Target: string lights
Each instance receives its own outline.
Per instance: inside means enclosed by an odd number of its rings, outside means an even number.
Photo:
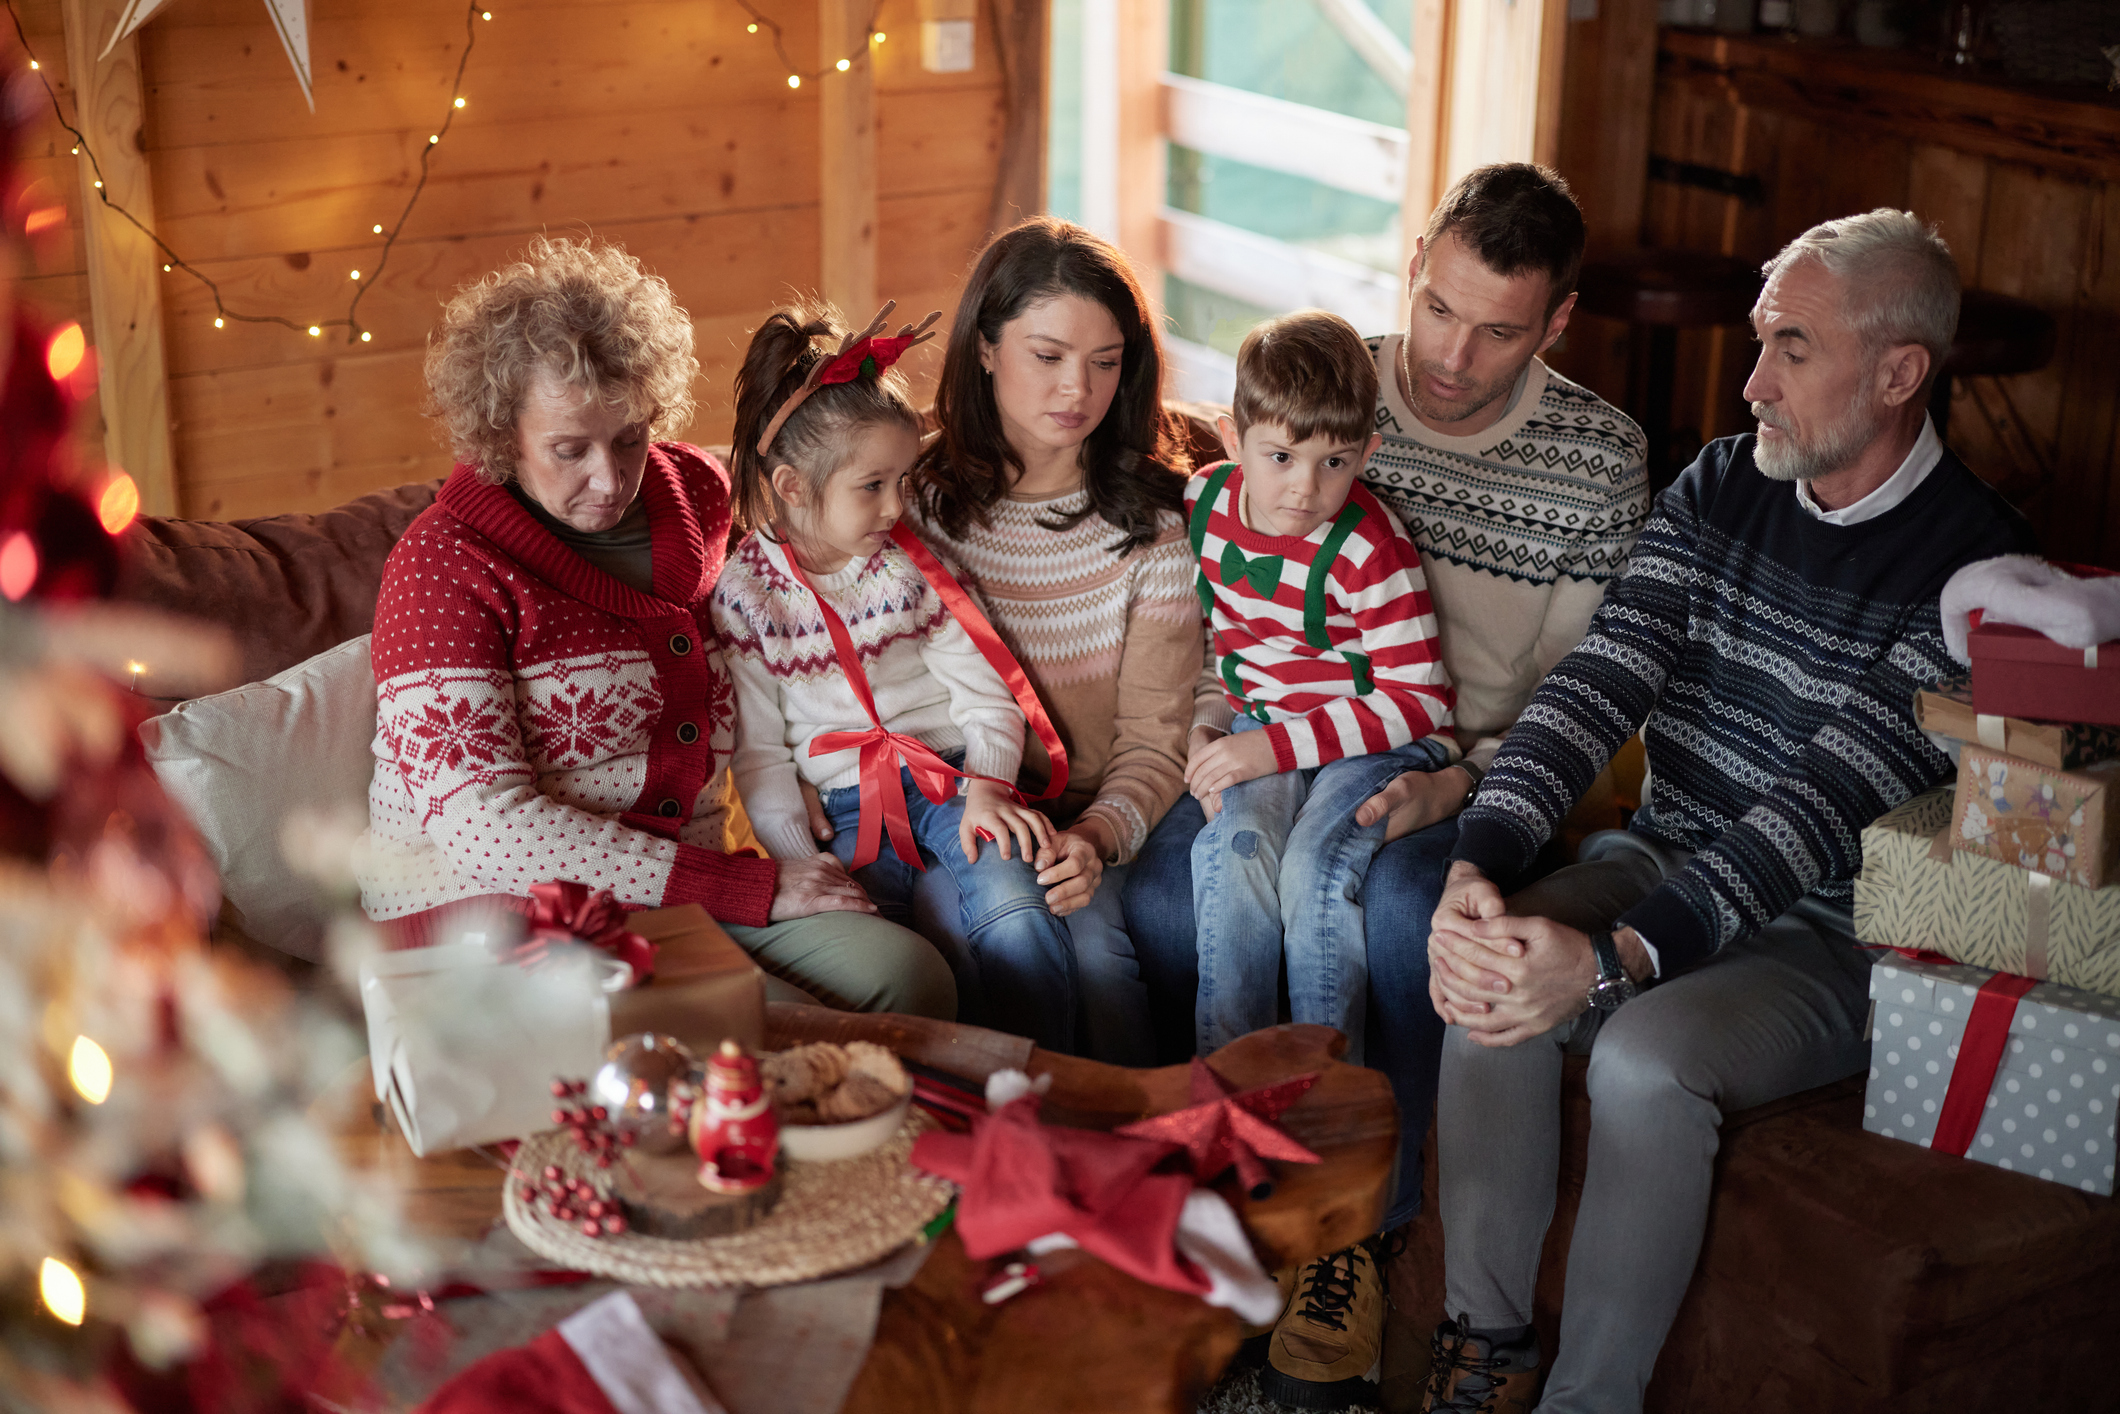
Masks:
[[[833,63],[813,70],[804,71],[793,60],[786,49],[781,25],[763,13],[746,0],[737,0],[738,6],[750,16],[745,32],[756,35],[763,28],[770,33],[776,55],[788,73],[786,82],[790,89],[800,89],[804,81],[819,79],[832,72],[848,73],[855,61],[864,56],[868,48],[885,43],[887,35],[875,27],[883,0],[875,0],[864,28],[868,40],[863,49],[842,57]]]
[[[214,301],[213,328],[224,329],[228,320],[277,325],[318,338],[326,328],[346,328],[348,342],[372,343],[372,333],[358,324],[359,303],[383,269],[428,181],[430,156],[448,132],[456,114],[468,106],[461,85],[480,22],[491,22],[494,13],[471,3],[465,11],[466,39],[454,78],[449,107],[444,110],[443,121],[420,149],[418,178],[395,224],[390,227],[368,278],[355,269],[350,277],[355,289],[344,317],[305,323],[277,315],[246,314],[227,307],[218,283],[179,255],[153,231],[107,193],[100,165],[84,133],[67,121],[55,89],[34,56],[13,1],[4,0],[24,53],[31,53],[29,68],[38,73],[58,122],[74,138],[73,155],[86,155],[94,173],[93,188],[104,206],[142,232],[164,255],[163,271],[183,270],[206,287]],[[371,225],[371,234],[385,235],[385,227],[379,223]]]
[[[213,328],[224,329],[229,321],[278,325],[317,338],[328,328],[346,328],[348,342],[372,343],[372,332],[359,325],[358,308],[368,289],[378,281],[428,180],[430,158],[449,131],[456,115],[468,108],[461,84],[476,37],[478,23],[493,21],[493,12],[473,3],[466,8],[466,41],[459,60],[443,121],[420,148],[418,177],[396,222],[387,229],[380,223],[371,224],[371,234],[385,237],[377,257],[365,278],[362,269],[351,269],[348,280],[355,286],[345,317],[305,323],[282,316],[244,313],[228,308],[218,283],[176,253],[166,242],[108,194],[99,162],[84,133],[67,121],[56,91],[32,53],[28,67],[39,75],[59,124],[74,138],[73,155],[86,155],[94,173],[93,188],[103,205],[147,236],[164,255],[163,272],[184,271],[207,289],[214,302]],[[796,65],[786,49],[783,26],[745,0],[736,2],[750,17],[746,33],[768,32],[791,90],[832,73],[847,73],[869,49],[887,42],[887,34],[875,27],[883,0],[875,0],[864,28],[867,38],[864,48],[817,69],[805,70]],[[13,0],[4,0],[23,51],[32,52]]]

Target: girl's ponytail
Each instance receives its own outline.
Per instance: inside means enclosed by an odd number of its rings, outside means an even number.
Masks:
[[[738,526],[745,531],[767,531],[778,515],[778,502],[771,488],[771,473],[778,460],[760,454],[755,443],[782,403],[802,384],[818,355],[811,344],[816,335],[836,333],[830,311],[799,305],[774,311],[753,334],[736,380],[736,407],[731,462]],[[788,429],[784,428],[775,445],[785,440]]]

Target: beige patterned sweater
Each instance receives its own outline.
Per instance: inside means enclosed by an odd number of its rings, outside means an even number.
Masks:
[[[1083,509],[1088,493],[1079,491],[1036,499],[1007,498],[992,508],[990,525],[973,524],[962,540],[951,540],[915,514],[914,527],[983,597],[998,632],[1023,666],[1069,752],[1070,782],[1051,812],[1063,824],[1095,814],[1108,824],[1120,846],[1111,863],[1127,863],[1183,789],[1185,744],[1202,657],[1202,615],[1193,584],[1194,566],[1180,516],[1166,512],[1154,543],[1120,557],[1109,549],[1122,535],[1099,515],[1090,517],[1059,533],[1038,523]],[[1036,789],[1050,776],[1044,751],[1033,737],[1026,741],[1022,779]]]

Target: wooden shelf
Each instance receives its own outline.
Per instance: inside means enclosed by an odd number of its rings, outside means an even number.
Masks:
[[[1724,34],[1666,27],[1659,32],[1659,77],[1685,87],[1716,90],[1744,105],[1834,122],[2080,177],[2107,180],[2120,178],[2120,97],[2092,86],[2019,84],[1991,76],[1964,74],[1918,52],[1866,48],[1847,41]]]

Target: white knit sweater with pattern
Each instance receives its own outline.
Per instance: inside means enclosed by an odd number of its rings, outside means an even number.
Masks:
[[[762,541],[754,532],[732,554],[711,598],[711,616],[737,687],[738,729],[732,776],[760,841],[776,860],[816,853],[797,776],[823,791],[859,785],[859,753],[853,748],[811,755],[811,740],[825,733],[866,729],[871,725],[844,672],[816,598],[789,573],[786,546]],[[892,544],[864,561],[852,561],[832,574],[806,576],[845,622],[884,726],[940,752],[962,747],[966,772],[1012,782],[1021,764],[1025,718],[1007,688],[904,551]]]

